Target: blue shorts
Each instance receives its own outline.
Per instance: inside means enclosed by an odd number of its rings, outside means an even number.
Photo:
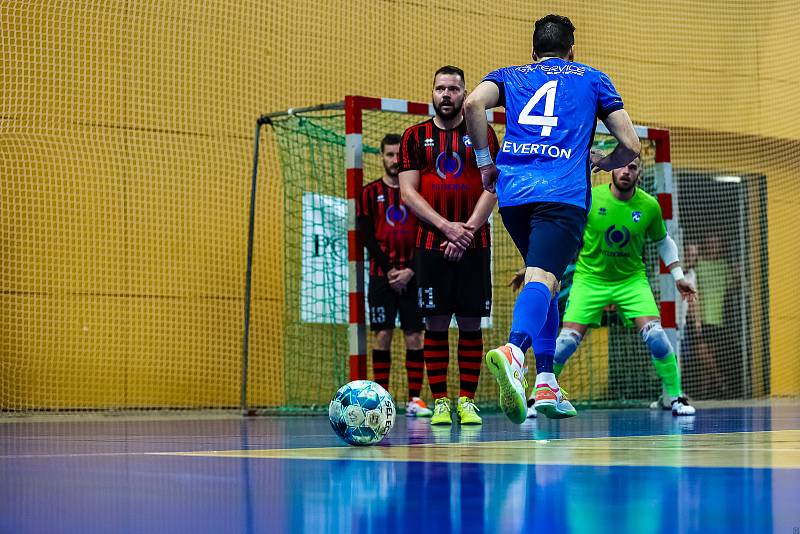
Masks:
[[[553,274],[559,281],[570,262],[576,259],[581,247],[583,234],[587,219],[587,211],[572,205],[549,202],[543,202],[503,207],[499,209],[504,225],[525,261],[526,267],[536,267]]]

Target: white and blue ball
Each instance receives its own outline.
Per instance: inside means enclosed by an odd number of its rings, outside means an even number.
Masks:
[[[372,445],[378,443],[386,436],[393,426],[396,413],[395,404],[390,394],[381,386],[374,382],[366,380],[355,380],[341,387],[334,396],[329,406],[329,419],[334,432],[347,443],[353,445]]]

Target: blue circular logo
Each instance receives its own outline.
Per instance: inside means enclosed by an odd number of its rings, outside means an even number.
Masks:
[[[624,225],[618,228],[613,224],[605,231],[605,239],[608,246],[611,247],[623,248],[630,242],[630,232]]]
[[[458,153],[453,152],[449,158],[446,152],[442,152],[437,156],[436,163],[436,167],[437,173],[442,179],[446,179],[448,174],[455,178],[459,177],[463,171],[463,166],[462,161]]]
[[[407,208],[403,205],[396,206],[391,204],[386,210],[385,214],[387,223],[392,227],[396,224],[402,225],[407,221],[408,217],[408,212]]]

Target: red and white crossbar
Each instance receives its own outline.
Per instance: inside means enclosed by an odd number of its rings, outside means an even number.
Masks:
[[[345,96],[346,167],[348,212],[349,310],[349,324],[348,333],[350,380],[367,379],[367,334],[365,312],[364,248],[363,241],[356,229],[356,201],[361,195],[363,187],[363,155],[362,114],[363,110],[392,112],[428,116],[435,114],[432,104],[397,99],[356,96]],[[673,184],[668,130],[635,126],[639,138],[655,141],[655,185],[657,196],[668,231],[672,234],[676,223],[673,217]],[[672,342],[676,343],[676,313],[675,308],[676,294],[674,282],[665,265],[660,261],[660,307],[662,324]],[[491,110],[486,112],[489,123],[506,124],[505,113]],[[610,134],[602,123],[597,124],[597,133]]]

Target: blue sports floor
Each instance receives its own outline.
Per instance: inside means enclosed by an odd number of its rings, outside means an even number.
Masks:
[[[380,447],[348,448],[332,433],[325,416],[246,418],[177,416],[163,419],[104,416],[45,419],[0,418],[0,533],[332,533],[530,533],[771,532],[800,533],[800,404],[779,403],[757,407],[700,409],[694,418],[675,418],[668,412],[644,410],[584,410],[577,418],[559,421],[537,419],[516,427],[497,414],[485,415],[483,428],[432,428],[426,420],[401,419]]]

